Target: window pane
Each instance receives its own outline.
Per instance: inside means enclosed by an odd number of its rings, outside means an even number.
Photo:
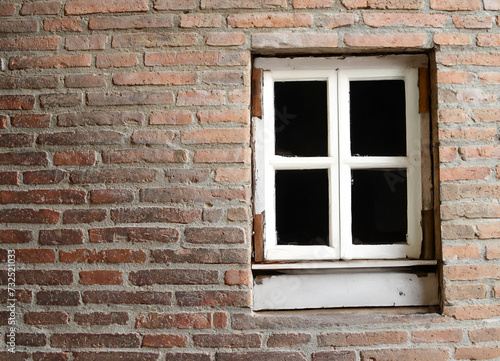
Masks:
[[[328,183],[328,170],[324,169],[318,170],[284,170],[276,171],[276,224],[278,241],[278,245],[329,245],[329,214],[328,210],[329,206]]]
[[[327,81],[294,81],[292,82],[276,82],[274,86],[275,96],[275,128],[276,146],[275,151],[277,155],[288,156],[328,156],[327,129]]]
[[[405,99],[405,86],[403,80],[383,80],[379,81],[350,81],[350,109],[351,155],[356,156],[406,156],[406,122]]]
[[[407,176],[406,169],[393,170],[352,170],[352,226],[353,244],[366,244],[364,245],[406,243],[407,227]]]

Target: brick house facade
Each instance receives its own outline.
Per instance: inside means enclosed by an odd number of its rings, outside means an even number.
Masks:
[[[500,360],[500,142],[499,138],[500,110],[500,2],[496,0],[87,0],[38,1],[5,0],[0,3],[0,256],[2,360],[134,361],[355,360]],[[252,92],[252,61],[259,56],[339,56],[345,55],[428,54],[432,150],[435,252],[440,278],[440,303],[439,307],[335,309],[267,312],[253,311],[252,236],[254,220],[252,106],[260,91]],[[15,264],[15,295],[9,294],[9,278]],[[10,351],[11,327],[15,327],[15,354]],[[11,325],[11,300],[15,299],[15,324]]]

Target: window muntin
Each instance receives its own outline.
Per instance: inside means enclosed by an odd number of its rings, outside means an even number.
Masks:
[[[391,61],[385,64],[378,59],[367,69],[357,65],[357,60],[344,69],[326,58],[320,65],[321,70],[311,70],[317,59],[305,66],[290,66],[290,60],[277,66],[280,59],[266,59],[273,69],[264,71],[263,84],[263,120],[256,126],[257,194],[256,208],[266,212],[264,254],[265,260],[310,260],[419,258],[421,239],[420,219],[421,201],[420,157],[420,130],[418,108],[417,68]],[[321,170],[328,175],[328,245],[317,244],[307,239],[288,241],[281,240],[277,223],[280,206],[277,202],[277,187],[276,172],[292,170],[299,171]],[[383,174],[375,178],[387,179],[387,187],[397,189],[397,196],[393,197],[399,211],[405,209],[406,217],[402,217],[399,212],[397,221],[388,216],[370,220],[371,226],[387,236],[383,239],[371,236],[364,241],[359,239],[363,229],[359,209],[361,202],[358,195],[353,195],[352,181],[364,174]],[[309,122],[322,128],[317,143],[325,144],[321,137],[327,135],[327,155],[322,151],[307,152],[301,151],[281,152],[276,143],[283,144],[284,129],[298,117],[305,118],[311,114],[321,114]],[[302,90],[317,94],[306,102],[306,112],[291,111],[299,102],[296,92]],[[371,144],[365,144],[372,134],[376,135],[378,130],[366,117],[372,118],[388,131]],[[367,112],[357,110],[367,93],[377,92],[374,101],[365,100]],[[295,134],[297,140],[302,134],[309,142],[314,131],[298,129]],[[288,99],[278,94],[289,85],[295,94]],[[387,144],[394,137],[399,139],[393,144]],[[324,108],[324,98],[326,98],[326,112]],[[384,102],[383,108],[376,105]],[[359,131],[360,125],[367,128]],[[387,96],[386,92],[397,93]],[[377,201],[370,199],[372,205]],[[301,228],[294,224],[292,228]]]

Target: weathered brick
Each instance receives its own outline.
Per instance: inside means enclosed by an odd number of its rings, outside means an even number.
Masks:
[[[15,343],[18,346],[23,346],[38,347],[45,346],[47,342],[47,337],[45,334],[41,333],[22,333],[18,332],[17,334],[16,332]],[[7,333],[5,339],[7,343]]]
[[[196,346],[206,348],[257,348],[261,346],[262,342],[262,335],[258,334],[243,334],[199,334],[193,335],[193,341]]]
[[[41,291],[37,292],[36,297],[37,301],[35,302],[39,305],[69,306],[76,306],[80,305],[80,293],[76,291],[49,290],[51,291]]]
[[[122,112],[104,111],[98,111],[96,112],[66,113],[58,115],[58,126],[63,127],[88,126],[92,126],[96,125],[100,126],[111,125],[120,125],[135,124],[142,125],[145,121],[145,117],[143,113],[126,111]]]
[[[61,170],[55,169],[56,170],[51,170],[29,171],[23,172],[23,183],[32,185],[49,184],[58,184],[62,182],[66,179],[67,173]]]
[[[448,129],[443,129],[439,131],[439,135],[440,139],[451,139],[449,140],[461,139],[478,140],[493,141],[494,137],[496,136],[497,130],[493,128],[480,128],[476,127],[474,128],[470,128]]]
[[[490,16],[485,16],[463,15],[455,15],[452,17],[454,25],[457,27],[455,28],[483,29],[487,29],[492,27],[493,22],[493,18]]]
[[[61,3],[54,1],[55,2],[47,1],[48,2],[42,1],[35,1],[37,2],[26,3],[22,5],[20,12],[21,15],[55,15],[59,13],[61,7]]]
[[[345,361],[356,361],[357,359],[355,351],[320,351],[322,352],[317,352],[313,353],[312,357],[312,361],[328,361],[332,360]]]
[[[44,51],[53,51],[57,50],[58,45],[60,41],[60,37],[48,37],[26,38],[17,37],[15,38],[4,38],[0,39],[0,51],[33,51],[37,50]]]
[[[210,355],[209,354],[197,353],[176,353],[170,352],[166,354],[166,357],[165,361],[211,361],[212,359]]]
[[[214,27],[216,28],[221,27],[223,19],[221,15],[217,14],[185,14],[181,15],[179,27],[184,28],[207,28]]]
[[[450,147],[439,147],[439,156],[440,162],[451,162],[455,160],[457,158],[458,154],[457,148],[449,146]]]
[[[154,9],[157,10],[188,10],[193,9],[195,8],[197,4],[196,0],[154,0]]]
[[[237,208],[231,208],[227,210],[227,219],[230,221],[249,221],[250,217],[249,216],[249,212],[248,208],[243,207],[239,207]]]
[[[360,351],[361,361],[367,361],[380,359],[381,360],[403,360],[426,361],[430,360],[439,361],[445,361],[450,359],[450,350],[446,348],[412,348],[410,349],[390,349],[368,350],[364,350]]]
[[[463,224],[445,224],[441,226],[442,235],[443,239],[472,239],[476,237],[475,231],[473,225]]]
[[[187,336],[183,335],[161,334],[148,334],[143,336],[142,347],[164,348],[185,347],[187,343]]]
[[[172,14],[164,15],[160,15],[154,14],[156,15],[123,16],[117,17],[98,17],[89,19],[89,30],[129,29],[159,28],[169,28],[174,26],[174,18]]]
[[[0,209],[0,223],[18,223],[41,224],[54,224],[58,223],[60,216],[60,212],[55,210],[43,209],[36,210],[32,209],[20,209],[18,208],[14,209]]]
[[[39,237],[39,243],[42,245],[59,245],[82,244],[84,241],[84,234],[82,229],[57,229],[53,230],[40,230]]]
[[[443,205],[441,209],[442,219],[472,218],[496,218],[500,217],[500,205],[491,203],[478,203],[455,203],[450,205],[444,206]]]
[[[182,307],[199,306],[205,306],[218,307],[222,306],[245,307],[250,307],[251,303],[251,296],[249,292],[235,291],[179,291],[175,293],[178,305]]]
[[[12,116],[11,117],[11,126],[19,128],[47,128],[50,126],[51,114],[17,114]]]
[[[79,274],[79,280],[80,284],[87,285],[119,285],[123,283],[123,279],[121,271],[101,270],[96,270],[94,271],[81,271]]]
[[[117,223],[139,223],[156,222],[177,223],[181,223],[185,224],[194,222],[200,219],[201,215],[201,211],[197,209],[184,209],[164,207],[136,207],[134,208],[124,208],[111,210],[111,219]]]
[[[174,100],[174,96],[172,92],[168,91],[162,92],[157,92],[144,91],[140,92],[133,92],[113,93],[109,94],[105,93],[87,93],[87,105],[92,106],[137,105],[162,105],[173,104]]]
[[[246,40],[246,34],[242,32],[213,32],[205,35],[205,44],[209,46],[236,46],[245,44]]]
[[[318,23],[320,27],[331,29],[342,27],[350,26],[358,23],[360,18],[359,15],[350,13],[344,13],[342,14],[327,14],[323,15],[318,18]],[[308,0],[303,0],[306,1]],[[312,1],[307,1],[310,2]]]
[[[140,346],[140,336],[137,334],[103,334],[91,333],[93,334],[85,333],[68,333],[62,334],[56,333],[51,336],[50,345],[54,348],[68,348],[72,349],[77,348],[136,348]]]
[[[54,146],[61,145],[101,145],[122,144],[124,137],[123,133],[112,131],[106,131],[81,131],[67,132],[49,133],[38,135],[37,144]]]
[[[90,193],[90,202],[96,204],[122,203],[131,203],[134,199],[134,191],[129,189],[102,189],[98,190],[92,190]]]
[[[96,54],[96,68],[124,68],[136,66],[138,63],[138,54],[133,54],[125,53],[123,54],[119,53],[114,54]]]
[[[0,25],[0,33],[15,33],[34,32],[38,32],[38,22],[33,20],[9,20],[7,21],[3,21]]]
[[[145,252],[141,250],[121,249],[112,249],[97,251],[99,250],[77,249],[78,250],[65,252],[60,250],[59,255],[60,261],[66,263],[72,263],[76,262],[80,263],[84,262],[89,263],[141,263],[145,262],[147,257]]]
[[[231,66],[246,65],[250,60],[248,52],[238,51],[180,51],[172,52],[156,53],[146,53],[144,57],[144,64],[147,66],[157,66],[180,65],[203,65],[208,66],[212,65],[227,66]]]
[[[130,272],[129,280],[133,285],[140,286],[159,284],[172,284],[176,285],[199,284],[218,284],[218,271],[202,270],[196,270],[184,269],[170,270],[166,270],[143,270]]]
[[[190,243],[199,244],[230,244],[245,243],[245,235],[243,229],[234,227],[206,227],[204,228],[186,228],[185,233],[186,241]]]
[[[63,214],[63,224],[73,224],[84,223],[88,224],[96,222],[101,222],[105,220],[107,216],[106,210],[102,209],[77,209],[73,210],[65,210]]]
[[[204,222],[215,223],[219,222],[221,219],[223,214],[223,210],[221,209],[216,209],[210,208],[212,209],[205,209],[203,210],[202,219]]]
[[[486,319],[494,317],[498,317],[500,314],[500,305],[496,304],[489,305],[488,303],[484,305],[471,305],[463,306],[445,307],[444,312],[443,312],[445,316],[452,317],[458,320],[473,320]]]
[[[141,149],[132,149],[104,151],[102,155],[104,163],[116,163],[120,164],[127,163],[139,163],[143,162],[148,163],[187,163],[187,150],[159,149],[143,148]]]
[[[421,343],[436,343],[457,342],[461,341],[464,333],[462,329],[446,329],[442,330],[432,330],[412,331],[412,342]]]
[[[65,87],[70,88],[81,88],[102,87],[106,87],[106,78],[104,75],[88,74],[73,74],[66,76],[64,81]]]
[[[435,34],[433,39],[436,44],[445,46],[448,45],[466,45],[471,44],[471,39],[469,35],[467,34],[456,34],[445,33],[441,34]]]
[[[311,14],[288,14],[262,13],[254,14],[248,13],[250,14],[236,14],[230,15],[227,19],[228,25],[234,28],[276,28],[299,27],[309,27],[313,25],[313,19]]]
[[[16,10],[16,4],[14,3],[3,3],[5,4],[0,4],[0,16],[12,16],[15,14]]]
[[[113,83],[116,85],[190,85],[196,84],[197,80],[197,74],[194,72],[140,72],[136,73],[124,73],[113,75]]]
[[[56,259],[56,255],[55,250],[51,249],[16,249],[16,262],[25,263],[55,263]]]
[[[25,323],[31,325],[60,325],[69,323],[69,316],[66,312],[58,311],[51,311],[37,312],[29,311],[25,313],[24,318]]]
[[[500,259],[500,246],[496,245],[488,245],[486,248],[486,258],[487,260]]]
[[[173,110],[169,111],[164,111],[152,112],[149,120],[150,124],[155,125],[178,125],[189,124],[193,122],[193,116],[191,112],[187,110]]]
[[[187,47],[195,45],[197,40],[197,35],[190,33],[159,33],[155,34],[147,33],[141,34],[136,33],[132,34],[120,34],[114,35],[111,44],[112,48],[135,48],[142,47],[146,48],[165,47]]]
[[[493,346],[460,346],[455,348],[454,358],[457,360],[469,360],[473,359],[480,360],[485,360],[496,359],[500,358],[500,348]]]
[[[31,134],[16,133],[18,134],[10,133],[4,133],[0,135],[0,147],[12,148],[27,147],[32,147],[34,144],[34,136]]]
[[[232,0],[234,1],[226,0],[201,0],[201,9],[248,9],[271,8],[281,8],[286,7],[287,3],[285,0],[258,0],[254,1],[250,0]]]
[[[33,352],[33,361],[68,361],[70,357],[70,353],[66,352]]]
[[[0,114],[0,129],[6,129],[8,126],[8,121],[9,117],[6,115],[2,114],[1,116]]]
[[[77,1],[73,1],[66,3],[65,12],[68,15],[78,15],[98,13],[111,13],[134,12],[144,12],[149,10],[149,5],[147,0],[116,0],[104,3],[98,0],[81,0]]]
[[[479,81],[483,84],[499,84],[500,82],[500,74],[496,73],[480,73],[479,76]]]
[[[471,83],[474,77],[472,73],[466,72],[443,71],[439,71],[437,75],[437,79],[438,83],[457,84],[462,84]]]
[[[363,19],[366,25],[373,27],[400,26],[417,27],[429,27],[438,28],[443,27],[448,17],[442,14],[418,14],[396,13],[363,13]]]
[[[248,255],[238,250],[226,249],[228,250],[212,250],[208,252],[203,248],[182,248],[178,250],[172,250],[164,249],[151,251],[152,262],[161,263],[200,263],[215,264],[238,263],[242,264],[247,263]]]
[[[17,351],[13,353],[9,351],[0,351],[0,356],[3,361],[26,361],[30,358],[30,354],[27,352]]]
[[[399,0],[395,1],[387,0],[343,0],[342,4],[349,9],[379,9],[402,10],[416,10],[421,9],[424,4],[424,0]]]
[[[430,5],[431,9],[437,10],[452,11],[467,11],[480,10],[481,6],[480,0],[431,0]]]
[[[0,244],[11,243],[28,243],[34,240],[33,232],[31,231],[19,230],[11,230],[4,229],[0,230]]]
[[[344,42],[347,46],[356,47],[373,48],[371,47],[384,48],[401,48],[424,47],[427,40],[428,35],[419,33],[411,34],[403,34],[399,33],[389,34],[379,34],[375,35],[369,34],[352,34],[348,33],[344,35]]]
[[[82,101],[82,94],[78,93],[67,93],[65,94],[46,94],[40,95],[39,100],[40,98],[40,104],[42,108],[67,107],[75,107],[81,105]]]
[[[477,225],[477,227],[479,234],[479,238],[482,239],[499,238],[500,236],[500,222],[496,222],[492,223],[482,223]]]
[[[32,95],[0,95],[0,110],[32,110],[35,105],[35,97]]]
[[[487,167],[458,167],[454,168],[441,168],[440,173],[440,177],[441,181],[446,181],[469,180],[475,180],[484,179],[491,174],[491,169]]]
[[[176,229],[170,228],[164,228],[156,227],[152,228],[132,227],[115,227],[111,228],[98,228],[89,230],[89,239],[91,243],[116,242],[154,242],[171,243],[179,240],[179,233]]]
[[[438,115],[440,123],[441,122],[451,123],[455,123],[466,122],[469,118],[465,110],[461,109],[457,109],[453,108],[454,109],[442,109],[438,111]]]
[[[32,190],[28,191],[0,191],[0,195],[1,203],[6,204],[12,203],[27,204],[80,204],[85,203],[86,194],[84,191],[70,190]]]
[[[86,151],[56,151],[54,154],[54,165],[78,165],[82,166],[89,165],[94,165],[97,161],[97,155],[95,151],[90,150]]]
[[[82,184],[89,183],[87,184],[104,183],[137,183],[152,182],[155,178],[157,173],[155,169],[139,168],[121,168],[119,169],[96,169],[80,171],[72,171],[70,175],[70,181],[75,184]]]
[[[498,121],[500,114],[500,109],[475,109],[474,111],[473,109],[474,120],[477,122],[494,122]]]
[[[202,183],[208,180],[212,171],[206,169],[168,169],[165,172],[165,176],[170,183]]]
[[[0,185],[18,185],[18,176],[19,172],[15,171],[7,171],[5,172],[0,172]]]
[[[471,330],[468,332],[470,340],[474,343],[481,342],[499,341],[500,339],[500,327],[490,327],[486,328],[482,328],[473,330]]]
[[[200,150],[195,152],[194,159],[194,163],[243,163],[247,164],[250,163],[250,149],[246,148],[240,149],[214,149]]]
[[[74,357],[74,361],[122,361],[126,360],[143,361],[158,361],[160,356],[160,355],[156,353],[146,352],[108,352],[102,351],[100,352],[73,352]]]
[[[485,10],[500,10],[500,3],[497,1],[499,0],[485,0],[483,1]]]
[[[137,144],[157,145],[168,144],[172,142],[175,136],[175,133],[169,131],[161,130],[163,131],[147,130],[138,130],[133,132],[131,139],[132,143]]]
[[[400,344],[408,342],[408,333],[401,331],[379,331],[377,332],[350,333],[344,332],[332,332],[318,335],[318,345],[321,347],[331,346],[335,347],[354,346],[371,346],[381,344]]]
[[[334,4],[334,0],[293,0],[293,6],[295,9],[299,9],[318,8],[330,7]]]
[[[236,128],[224,129],[218,128],[216,129],[207,129],[191,131],[181,132],[181,139],[182,143],[189,144],[198,144],[217,143],[221,144],[244,143],[248,143],[250,138],[249,130],[245,128]]]
[[[44,19],[43,26],[45,31],[59,31],[82,32],[82,27],[81,20],[76,18],[51,18],[49,19]]]
[[[74,316],[74,320],[78,325],[93,326],[97,326],[114,325],[112,324],[121,325],[126,325],[129,319],[128,312],[111,312],[107,313],[103,312],[94,312],[85,314],[81,313],[76,313]]]
[[[451,265],[444,267],[444,275],[446,279],[451,280],[469,280],[469,281],[482,279],[487,278],[497,278],[500,274],[500,267],[496,266],[482,265]]]
[[[487,289],[485,284],[468,284],[464,285],[449,285],[444,288],[444,297],[446,301],[450,301],[466,299],[481,299],[486,297],[487,293]]]
[[[225,103],[225,92],[220,90],[196,90],[192,91],[183,91],[179,92],[176,103],[176,105],[181,106],[185,106],[196,105],[200,106],[211,105],[221,105]]]
[[[311,33],[261,33],[252,35],[252,44],[254,48],[259,49],[293,48],[295,49],[299,48],[326,49],[336,48],[338,44],[338,38],[337,34]]]
[[[53,69],[83,67],[90,67],[92,58],[90,54],[65,55],[41,56],[23,56],[10,58],[9,63],[9,69],[14,70],[37,69]]]
[[[7,153],[0,153],[0,165],[9,165],[32,166],[45,166],[48,164],[47,153],[45,152],[27,152],[15,153],[9,152]]]
[[[479,249],[477,245],[460,245],[458,246],[444,246],[442,251],[444,259],[458,259],[477,258],[481,258],[481,253],[480,255]]]
[[[98,35],[82,36],[68,35],[66,38],[65,49],[71,51],[80,50],[103,50],[105,49],[108,37],[107,35]]]
[[[228,285],[249,285],[251,279],[251,275],[249,271],[245,270],[229,270],[225,272],[224,279],[224,283]]]
[[[83,291],[83,303],[104,304],[140,304],[171,305],[171,292],[140,291],[136,292],[124,291]]]
[[[154,313],[140,314],[137,316],[135,326],[136,328],[159,329],[170,329],[174,328],[181,329],[210,329],[212,326],[212,315],[208,313]]]

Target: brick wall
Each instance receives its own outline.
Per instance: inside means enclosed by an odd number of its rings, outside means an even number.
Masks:
[[[500,358],[500,140],[500,84],[500,1],[494,0],[108,0],[44,1],[4,0],[0,3],[0,219],[1,347],[0,360],[136,361],[350,360],[483,360]],[[290,54],[398,53],[403,51],[432,53],[435,132],[439,131],[444,309],[420,314],[411,310],[319,311],[252,314],[251,308],[251,196],[250,75],[252,55],[280,52]],[[8,250],[16,250],[16,353],[9,353]]]

